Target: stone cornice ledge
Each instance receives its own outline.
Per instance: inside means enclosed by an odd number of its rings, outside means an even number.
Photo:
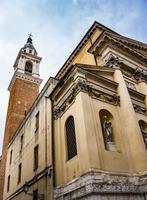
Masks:
[[[113,94],[109,94],[100,90],[96,89],[93,85],[88,83],[88,81],[83,80],[79,79],[74,85],[72,89],[71,87],[71,91],[70,93],[66,99],[63,103],[59,105],[60,104],[55,105],[54,108],[53,112],[54,118],[55,120],[62,116],[65,111],[69,108],[72,103],[74,103],[76,97],[79,92],[84,92],[86,93],[93,98],[97,99],[106,103],[108,103],[115,106],[119,106],[120,104],[120,98],[117,94],[113,92]]]
[[[8,90],[9,91],[10,91],[14,83],[17,78],[20,79],[28,81],[31,81],[32,83],[39,84],[40,85],[42,81],[42,79],[36,77],[30,76],[32,75],[27,75],[20,72],[18,72],[16,71],[13,76],[9,85]]]
[[[64,185],[55,188],[54,193],[54,199],[58,200],[59,199],[66,197],[66,199],[77,199],[81,197],[88,196],[94,193],[101,194],[107,194],[105,193],[114,194],[127,194],[129,193],[134,194],[138,194],[147,193],[147,173],[143,174],[122,174],[118,174],[96,170],[89,170],[81,176]]]

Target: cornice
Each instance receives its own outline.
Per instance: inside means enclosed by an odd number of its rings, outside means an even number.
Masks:
[[[121,49],[123,49],[123,48],[133,55],[138,57],[138,59],[143,59],[141,60],[145,63],[147,63],[147,56],[145,56],[142,54],[138,52],[134,49],[133,49],[130,47],[126,45],[120,41],[113,37],[112,36],[112,35],[106,32],[103,32],[103,33],[94,43],[90,48],[88,51],[89,52],[95,55],[100,55],[100,50],[104,44],[111,43],[112,45],[116,45],[117,46]]]
[[[125,64],[124,64],[123,60],[120,60],[120,58],[112,54],[108,57],[110,58],[106,61],[106,63],[101,67],[105,69],[111,68],[109,69],[114,69],[114,70],[118,68],[120,69],[123,75],[127,77],[133,81],[135,81],[135,83],[146,82],[147,82],[147,70],[145,70],[140,67],[133,68]]]
[[[97,88],[93,85],[95,84],[90,84],[86,81],[82,80],[79,79],[70,90],[70,92],[66,99],[61,101],[61,102],[54,105],[53,111],[53,115],[55,120],[62,116],[64,113],[74,102],[79,92],[83,92],[88,94],[91,98],[95,98],[96,99],[115,106],[119,106],[120,104],[120,100],[119,96],[117,96],[113,91],[113,94],[109,94],[105,92],[104,91],[102,87],[102,90],[96,89]]]
[[[104,31],[111,32],[117,35],[119,35],[119,34],[112,30],[97,22],[94,22],[93,24],[84,36],[77,46],[68,58],[57,74],[56,77],[58,79],[60,79],[63,75],[68,69],[71,65],[73,60],[75,57],[79,52],[82,48],[87,42],[93,33],[98,29]]]
[[[120,41],[121,42],[126,44],[132,47],[133,48],[139,49],[142,50],[147,51],[147,44],[144,43],[130,38],[120,35],[115,35],[112,33],[108,33],[113,37]]]
[[[26,58],[30,58],[35,61],[39,61],[37,60],[41,61],[43,59],[41,57],[30,54],[25,52],[21,52],[21,56],[24,56]]]
[[[87,42],[91,36],[95,31],[97,29],[102,30],[102,34],[107,32],[108,35],[112,37],[114,37],[115,36],[117,43],[119,38],[121,45],[125,45],[123,43],[125,40],[127,44],[127,41],[129,45],[133,44],[133,47],[136,47],[142,49],[147,50],[147,45],[141,42],[128,38],[124,36],[122,36],[114,31],[108,28],[97,22],[94,22],[93,24],[85,35],[79,43],[75,49],[68,58],[57,74],[56,77],[58,79],[60,79],[63,75],[71,66],[72,62],[75,57],[79,52],[82,48]],[[128,48],[137,54],[141,56],[143,56],[142,54],[137,52],[134,50],[130,48]],[[101,37],[100,35],[99,39]],[[122,41],[123,39],[124,41]]]
[[[33,60],[38,61],[38,60],[41,61],[42,59],[42,58],[36,55],[33,55],[22,51],[22,48],[21,48],[15,60],[13,67],[14,67],[14,69],[17,64],[18,59],[22,56],[27,56],[32,59],[33,57]]]
[[[12,88],[16,80],[16,79],[20,79],[26,81],[27,81],[40,85],[42,81],[42,79],[26,74],[22,74],[24,73],[19,72],[16,70],[12,78],[8,88],[8,91],[11,91]]]

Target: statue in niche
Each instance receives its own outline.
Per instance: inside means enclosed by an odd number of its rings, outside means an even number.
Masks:
[[[103,131],[105,142],[107,143],[111,142],[112,144],[113,140],[113,129],[111,121],[109,120],[107,116],[104,116],[103,121]]]
[[[146,147],[147,149],[147,128],[143,127],[145,126],[140,126],[143,137]]]

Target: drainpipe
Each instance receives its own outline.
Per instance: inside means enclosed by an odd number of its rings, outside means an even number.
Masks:
[[[47,136],[48,132],[47,119],[47,110],[48,112],[47,105],[47,99],[45,95],[45,159],[46,169],[48,166],[47,159],[48,155],[48,151],[47,147],[48,149],[47,143],[48,137]],[[47,174],[45,177],[45,187],[46,199],[48,199],[48,191],[47,193],[48,189],[48,183],[47,185],[48,181],[47,179],[48,179],[47,175],[48,176]]]
[[[53,108],[53,101],[51,97],[51,138],[52,148],[51,146],[52,152],[52,180],[53,190],[55,186],[56,185],[55,172],[55,148],[54,133],[54,123]]]
[[[45,109],[46,107],[45,112],[45,121],[46,127],[45,127],[47,131],[47,112],[51,112],[51,158],[52,162],[51,165],[51,169],[50,174],[48,174],[51,178],[51,199],[53,199],[53,196],[55,184],[55,153],[54,148],[55,150],[54,145],[55,145],[54,142],[54,125],[53,110],[53,101],[51,95],[47,96],[46,95]],[[46,164],[46,168],[47,166],[47,140],[48,140],[47,136],[47,132],[46,130],[46,136],[45,138],[46,142],[45,140],[46,150],[45,156]],[[48,110],[47,101],[49,98],[51,102],[51,110]],[[47,186],[47,179],[46,182],[46,189],[48,189]]]

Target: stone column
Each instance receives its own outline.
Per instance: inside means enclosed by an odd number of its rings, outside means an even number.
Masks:
[[[121,71],[118,67],[115,71],[114,76],[114,81],[118,82],[119,83],[118,90],[118,94],[120,97],[120,107],[118,108],[120,112],[121,122],[122,131],[124,136],[122,139],[125,145],[122,150],[122,151],[126,152],[126,154],[128,158],[128,162],[130,166],[130,172],[139,172],[147,170],[147,153],[144,145],[143,144],[142,140],[139,126],[135,111],[134,110],[131,100]]]

